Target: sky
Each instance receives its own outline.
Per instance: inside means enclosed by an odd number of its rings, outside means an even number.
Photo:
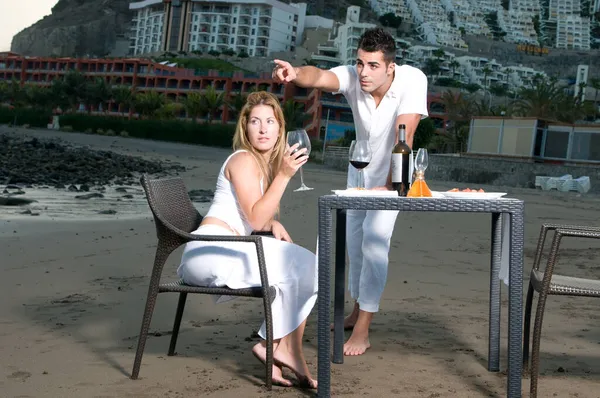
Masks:
[[[10,50],[10,46],[13,36],[17,33],[41,19],[46,15],[51,14],[51,9],[59,0],[0,0],[0,51],[6,51]]]

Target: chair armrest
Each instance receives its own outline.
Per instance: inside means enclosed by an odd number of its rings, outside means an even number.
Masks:
[[[575,225],[556,224],[548,223],[544,223],[541,228],[533,264],[533,269],[539,270],[540,263],[547,234],[550,231],[556,231],[557,229],[578,231],[587,232],[600,232],[600,227],[591,226]],[[570,236],[576,236],[575,234]]]
[[[561,228],[561,227],[556,228],[551,247],[546,267],[544,270],[544,276],[542,284],[542,289],[548,291],[558,256],[558,252],[561,240],[564,237],[578,237],[585,238],[600,239],[600,228],[594,227],[585,227],[577,226],[578,229]],[[566,228],[571,226],[562,226]]]
[[[265,231],[254,231],[250,234],[256,236],[261,236],[274,237],[273,232],[269,230]]]
[[[266,264],[263,246],[261,237],[256,235],[252,236],[213,235],[196,235],[185,232],[173,227],[171,231],[179,236],[188,242],[191,241],[228,242],[244,242],[255,243],[258,261],[259,271],[262,287],[264,291],[269,288],[268,276],[266,268]]]

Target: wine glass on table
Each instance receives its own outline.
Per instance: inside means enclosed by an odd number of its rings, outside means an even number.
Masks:
[[[306,148],[305,156],[309,156],[311,149],[311,145],[310,140],[307,133],[303,128],[299,130],[295,130],[287,132],[287,143],[291,146],[298,144],[297,148],[294,152],[301,149]],[[301,186],[293,191],[293,192],[310,190],[314,189],[305,185],[303,179],[303,170],[301,167],[300,170]]]
[[[364,182],[363,169],[368,166],[371,160],[372,154],[370,146],[368,140],[353,140],[350,147],[349,152],[349,160],[351,165],[358,170],[359,176],[358,189],[365,189]]]

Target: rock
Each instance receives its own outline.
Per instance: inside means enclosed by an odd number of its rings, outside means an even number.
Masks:
[[[0,197],[0,206],[20,206],[30,204],[36,202],[35,200],[23,198],[9,197]]]
[[[0,181],[4,181],[19,188],[18,184],[30,185],[35,184],[50,184],[57,189],[64,189],[66,184],[71,192],[83,191],[88,193],[90,185],[101,186],[115,183],[124,189],[123,185],[136,184],[133,180],[138,178],[139,174],[146,174],[163,176],[185,170],[181,165],[146,160],[141,158],[118,154],[107,151],[96,151],[83,147],[68,146],[60,142],[56,142],[45,139],[32,139],[26,136],[17,136],[5,133],[0,133]]]
[[[104,198],[104,195],[100,193],[90,193],[88,194],[75,196],[76,199],[86,199],[97,198]]]
[[[104,210],[98,211],[98,214],[109,215],[113,215],[117,213],[117,211],[110,209],[108,210]]]
[[[188,192],[188,194],[193,202],[206,203],[211,202],[214,196],[214,192],[211,190],[198,189],[200,190],[192,190]]]

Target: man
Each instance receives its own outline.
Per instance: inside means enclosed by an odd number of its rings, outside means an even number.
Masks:
[[[395,65],[396,49],[394,38],[382,29],[375,28],[366,31],[359,40],[355,67],[346,65],[324,70],[311,66],[294,67],[286,61],[275,60],[274,79],[279,82],[292,82],[301,87],[310,87],[344,95],[352,109],[357,139],[368,140],[372,151],[372,161],[363,171],[365,187],[369,189],[391,189],[391,152],[398,139],[398,125],[406,124],[406,142],[411,148],[415,131],[421,118],[427,116],[427,77],[418,69],[407,65],[399,66]],[[344,320],[344,329],[353,329],[352,335],[344,345],[344,355],[361,355],[370,347],[369,329],[374,313],[378,312],[380,299],[386,282],[390,241],[397,215],[397,211],[348,211],[346,235],[349,261],[349,285],[351,296],[356,300],[353,312]],[[357,187],[358,182],[358,171],[350,165],[348,169],[347,188]]]

